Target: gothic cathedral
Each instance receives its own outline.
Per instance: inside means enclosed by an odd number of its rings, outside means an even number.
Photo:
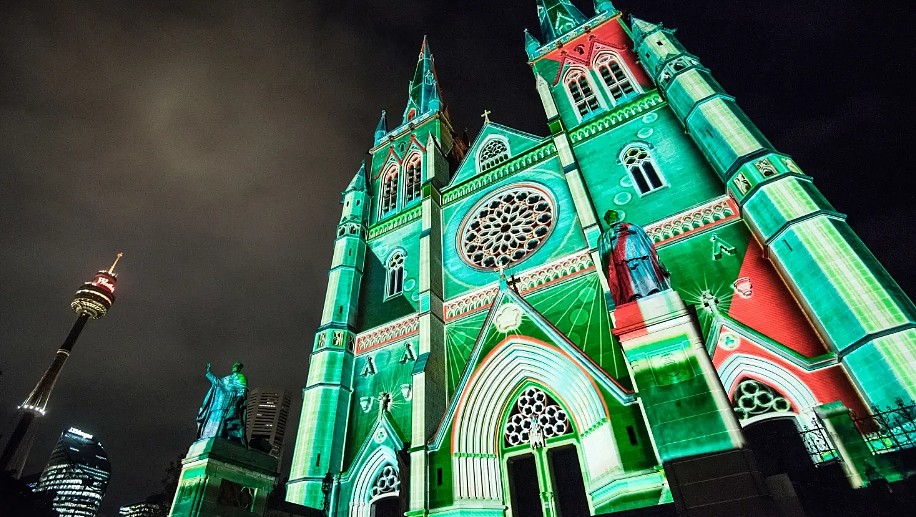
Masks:
[[[597,515],[675,504],[679,509],[720,504],[734,515],[751,515],[764,506],[773,458],[782,455],[810,465],[835,462],[850,486],[861,486],[874,476],[899,477],[855,424],[855,416],[916,397],[916,308],[794,160],[775,149],[698,59],[667,28],[634,18],[625,20],[609,0],[595,0],[591,19],[566,0],[537,0],[541,37],[526,33],[525,46],[550,133],[541,137],[488,121],[472,143],[459,136],[449,119],[429,45],[424,40],[403,115],[391,129],[383,111],[368,159],[344,192],[321,323],[315,335],[287,495],[292,502],[326,510],[334,517],[406,515],[547,517]],[[656,288],[622,300],[614,284],[641,281],[636,274],[655,275]],[[731,475],[732,501],[719,501],[703,481]],[[648,255],[631,255],[631,243],[645,240]],[[624,247],[606,252],[605,240]],[[633,278],[612,271],[630,268]]]

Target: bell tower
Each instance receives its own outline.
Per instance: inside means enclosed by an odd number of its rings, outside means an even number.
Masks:
[[[353,377],[353,341],[366,249],[366,225],[369,201],[366,183],[366,172],[363,164],[343,194],[341,219],[338,225],[321,323],[316,333],[311,356],[308,380],[303,392],[303,404],[288,488],[289,495],[309,506],[319,508],[323,505],[322,481],[328,473],[340,472],[348,415],[350,408]]]

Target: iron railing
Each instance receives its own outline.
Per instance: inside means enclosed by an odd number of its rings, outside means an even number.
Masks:
[[[816,416],[812,416],[811,420],[799,433],[812,461],[816,466],[827,463],[837,462],[842,460],[834,444],[829,432],[826,428],[821,420]]]
[[[916,446],[916,402],[905,403],[902,399],[897,398],[894,406],[888,406],[883,410],[877,406],[872,406],[871,413],[862,416],[852,415],[855,423],[873,454],[881,454],[908,448]]]

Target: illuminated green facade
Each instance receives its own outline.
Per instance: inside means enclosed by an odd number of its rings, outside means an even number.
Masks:
[[[315,335],[287,495],[288,501],[321,508],[323,477],[335,475],[328,498],[330,515],[576,515],[584,508],[593,515],[672,502],[665,466],[671,461],[744,448],[741,428],[775,418],[793,418],[802,431],[815,419],[815,408],[831,403],[859,411],[916,396],[916,308],[790,156],[777,152],[694,55],[688,53],[669,30],[634,18],[627,23],[609,1],[597,0],[590,20],[566,0],[537,0],[543,43],[527,33],[525,45],[551,136],[536,136],[488,121],[472,143],[463,142],[450,124],[428,44],[424,41],[402,119],[392,130],[383,112],[368,160],[346,188],[320,327]],[[615,308],[596,250],[608,209],[645,228],[670,273],[674,290]],[[520,495],[534,480],[535,504]]]

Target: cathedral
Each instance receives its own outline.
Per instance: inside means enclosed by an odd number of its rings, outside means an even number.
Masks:
[[[539,34],[526,33],[524,45],[546,121],[545,137],[486,121],[473,142],[458,133],[451,122],[429,45],[424,39],[403,114],[396,120],[382,113],[367,160],[345,188],[321,321],[314,338],[286,500],[325,511],[333,517],[407,516],[506,516],[663,515],[661,508],[693,515],[771,515],[779,479],[832,468],[850,488],[905,475],[889,454],[900,447],[904,426],[870,426],[861,417],[916,397],[916,308],[793,158],[775,149],[707,69],[665,26],[623,16],[608,0],[595,0],[591,18],[565,0],[533,0],[540,19]]]

